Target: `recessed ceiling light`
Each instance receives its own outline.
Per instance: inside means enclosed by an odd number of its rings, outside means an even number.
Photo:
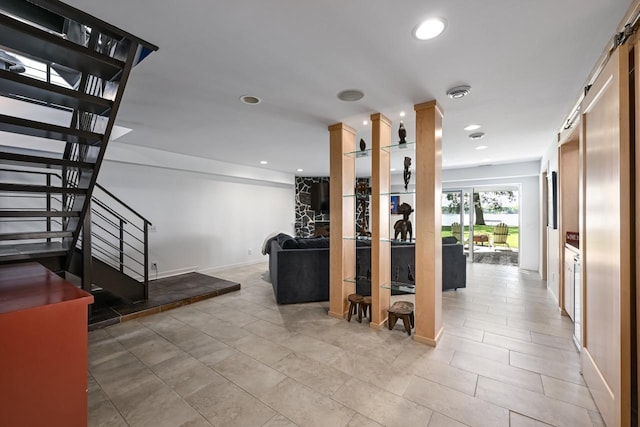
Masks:
[[[481,125],[477,124],[471,124],[465,127],[464,128],[465,131],[473,131],[481,128]]]
[[[476,150],[483,150],[489,147],[485,145],[480,145],[482,146],[478,146],[477,145]]]
[[[260,164],[264,165],[268,164],[268,161],[263,160],[259,162],[261,163]]]
[[[421,23],[414,29],[413,34],[418,40],[427,40],[432,39],[440,35],[444,30],[446,26],[445,20],[440,18],[431,18],[426,20]]]
[[[473,133],[469,135],[469,138],[473,140],[479,140],[484,138],[485,137],[485,133],[481,132],[476,132],[478,133]]]
[[[299,168],[295,171],[299,172],[303,172],[303,169],[301,168]]]
[[[363,121],[363,125],[366,125],[364,126],[368,125],[368,121],[366,120],[365,120]]]
[[[365,94],[361,91],[356,89],[348,89],[340,92],[339,92],[337,96],[340,100],[348,102],[352,102],[357,101],[363,98]]]
[[[391,172],[395,172],[396,170],[396,168],[391,168],[390,170]]]
[[[240,97],[241,102],[242,102],[249,105],[255,105],[260,103],[261,101],[261,99],[257,97],[248,95],[244,95]]]
[[[460,85],[449,89],[446,93],[449,98],[454,99],[459,99],[464,97],[470,93],[471,87],[472,86],[466,85]]]
[[[405,112],[403,111],[400,112],[400,117],[405,117]]]
[[[481,161],[485,162],[489,162],[493,159],[489,158],[485,158]]]

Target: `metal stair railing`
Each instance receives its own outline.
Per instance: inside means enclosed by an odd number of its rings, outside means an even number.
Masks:
[[[39,64],[40,71],[23,76],[0,70],[0,94],[18,100],[71,112],[67,126],[0,114],[0,130],[36,137],[55,139],[66,142],[61,160],[67,162],[61,169],[61,186],[55,189],[62,197],[61,211],[79,213],[61,218],[64,233],[61,245],[70,251],[66,262],[71,263],[72,254],[83,228],[89,228],[85,217],[91,213],[92,197],[99,171],[129,76],[133,67],[153,51],[158,50],[156,46],[99,19],[57,0],[29,0],[29,2],[6,2],[0,5],[0,26],[2,49],[15,58],[23,57]],[[51,193],[49,177],[46,185],[35,188],[0,183],[0,189],[15,193],[25,191]],[[91,164],[86,168],[77,168],[74,163]],[[84,236],[88,242],[90,234]]]
[[[91,220],[91,247],[95,257],[100,260],[123,273],[143,283],[145,288],[145,299],[148,299],[149,266],[148,249],[148,238],[149,228],[152,223],[116,196],[97,183],[92,197]],[[76,247],[83,245],[82,237]]]
[[[90,255],[122,273],[143,284],[145,299],[148,299],[149,266],[148,249],[148,233],[151,222],[110,192],[97,183],[91,199]],[[68,211],[68,195],[64,194],[59,198],[50,193],[42,194],[17,193],[13,194],[0,193],[1,206],[0,211],[0,231],[19,231],[37,236],[45,227],[47,232],[63,232],[66,228],[66,221],[78,213]],[[44,179],[49,186],[64,180],[63,175],[53,172],[0,168],[0,174],[18,174],[13,180],[17,182],[24,182],[25,178],[31,182]],[[47,237],[38,239],[36,236],[33,240],[50,243],[63,237]],[[81,237],[75,246],[86,255]],[[5,199],[22,199],[18,207]]]

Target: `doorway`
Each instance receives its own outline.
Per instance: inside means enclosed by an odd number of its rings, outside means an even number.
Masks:
[[[518,266],[520,242],[519,234],[520,216],[519,204],[520,190],[519,185],[502,185],[498,186],[482,186],[451,190],[442,190],[442,237],[455,237],[457,243],[463,245],[465,254],[473,262],[487,264],[509,265]]]
[[[473,199],[473,225],[470,232],[470,250],[473,262],[486,264],[519,266],[520,230],[520,185],[501,185],[499,186],[474,187],[471,192]]]

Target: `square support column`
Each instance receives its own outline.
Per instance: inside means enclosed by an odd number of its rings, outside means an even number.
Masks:
[[[372,273],[371,277],[372,313],[371,328],[380,329],[384,326],[388,316],[387,310],[390,303],[390,289],[380,287],[391,282],[391,268],[390,218],[390,203],[389,199],[390,185],[390,153],[381,148],[391,145],[391,121],[379,112],[370,116],[372,127],[372,164],[371,169],[372,173],[371,184],[372,189],[371,206],[371,230],[372,234],[371,259]]]
[[[416,112],[416,154],[415,165],[416,193],[415,226],[416,241],[415,250],[415,276],[416,280],[415,311],[415,340],[435,347],[442,333],[442,241],[441,234],[442,154],[442,123],[443,113],[435,100],[413,106]]]
[[[356,131],[342,122],[329,126],[330,140],[330,278],[330,299],[329,316],[341,319],[345,317],[348,308],[347,299],[348,295],[355,292],[355,283],[346,280],[355,278],[355,251],[356,247],[355,236],[355,197],[343,197],[354,193],[355,183],[355,158],[343,155],[355,151],[355,139]]]

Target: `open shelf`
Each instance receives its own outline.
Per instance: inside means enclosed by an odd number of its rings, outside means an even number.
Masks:
[[[405,283],[401,282],[392,281],[389,283],[381,285],[381,288],[404,292],[409,293],[415,293],[415,284]],[[346,282],[360,284],[371,285],[371,279],[367,279],[365,276],[361,276],[359,277],[350,277],[345,279]]]
[[[398,144],[398,143],[388,146],[381,147],[381,149],[390,153],[407,153],[415,152],[416,143],[414,142],[409,142],[402,144]]]
[[[344,153],[345,156],[350,157],[357,158],[366,157],[370,157],[372,152],[372,149],[365,149],[364,151],[360,150],[349,152]]]
[[[415,195],[416,193],[415,189],[413,190],[398,191],[381,193],[381,195],[390,195],[388,196],[395,195]]]
[[[387,289],[409,293],[415,293],[415,284],[412,284],[392,281],[390,284],[387,284],[381,285],[382,288]]]

